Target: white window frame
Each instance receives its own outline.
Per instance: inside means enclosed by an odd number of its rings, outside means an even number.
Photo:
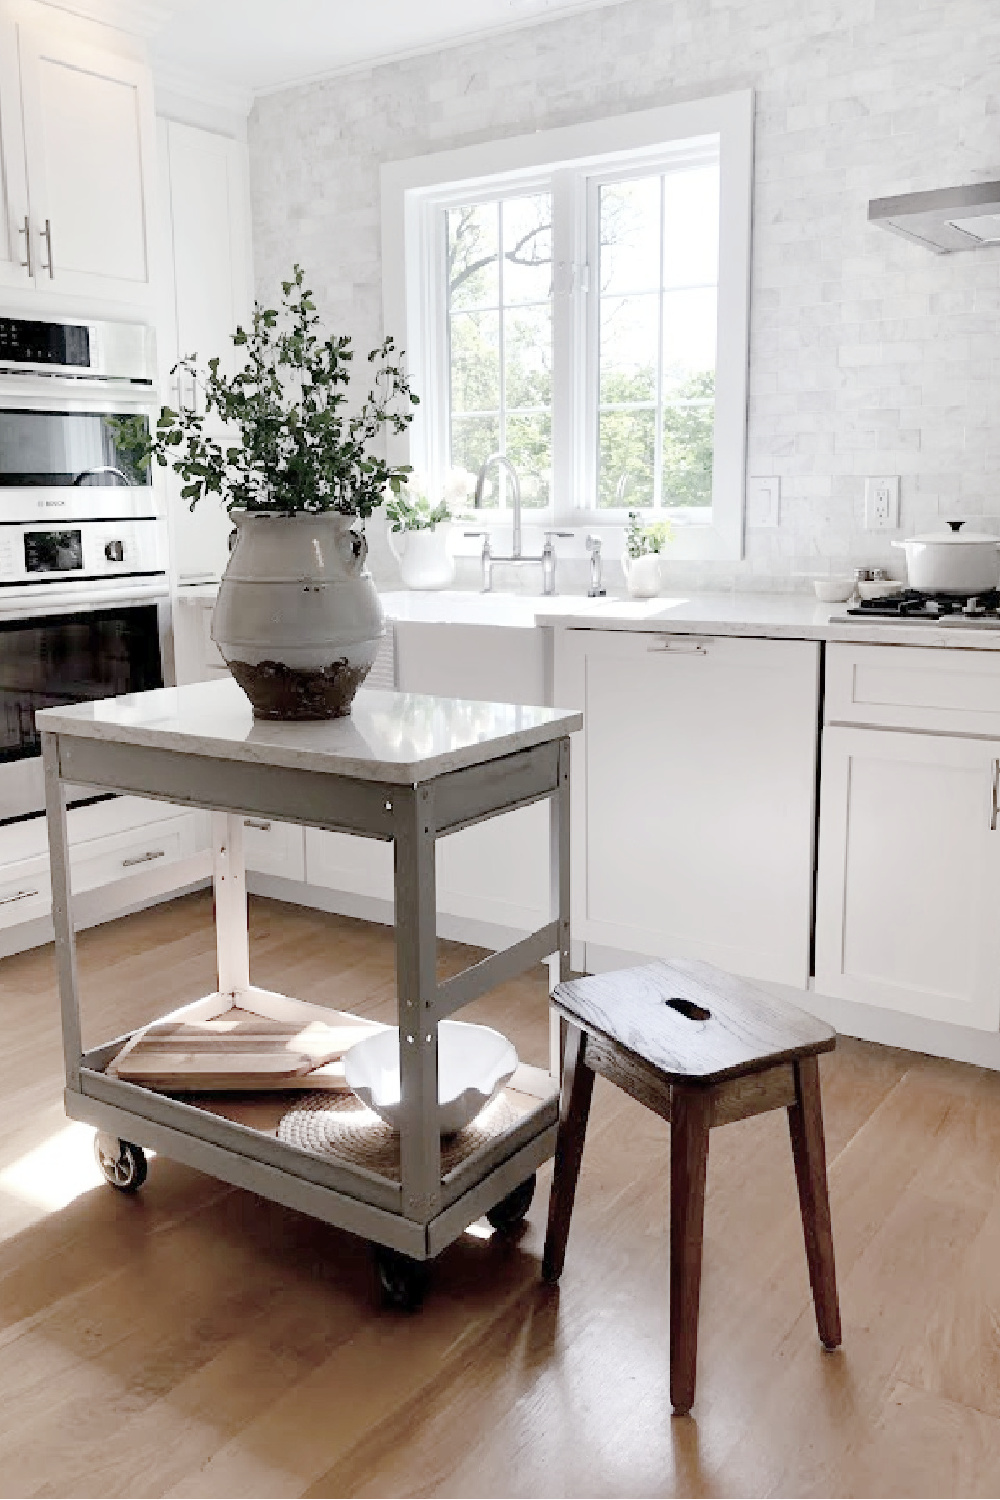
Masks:
[[[383,325],[405,346],[414,387],[423,399],[408,433],[391,441],[389,457],[440,477],[445,465],[446,421],[434,413],[430,392],[447,402],[448,376],[444,329],[445,248],[441,209],[451,204],[551,188],[555,205],[553,255],[553,499],[549,508],[524,512],[524,524],[584,530],[622,528],[624,511],[580,505],[581,496],[595,495],[596,334],[589,322],[597,299],[586,295],[594,248],[588,244],[588,195],[599,180],[643,171],[654,172],[673,162],[681,145],[696,149],[718,139],[720,182],[720,237],[713,491],[710,519],[693,507],[671,513],[680,521],[671,544],[672,559],[735,560],[743,556],[752,193],[753,93],[750,89],[710,99],[679,104],[395,162],[382,166]],[[509,525],[509,517],[493,509],[481,515],[491,529]]]

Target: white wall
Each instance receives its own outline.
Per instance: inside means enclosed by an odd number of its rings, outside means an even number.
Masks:
[[[1000,247],[940,257],[866,224],[868,198],[1000,177],[1000,9],[995,0],[673,0],[628,0],[622,4],[259,98],[249,123],[257,294],[273,299],[278,279],[297,258],[306,268],[324,316],[366,352],[381,336],[379,165],[387,160],[749,86],[757,91],[754,246],[748,474],[782,476],[781,524],[777,530],[748,529],[746,561],[739,566],[676,565],[676,581],[804,586],[797,574],[842,571],[861,563],[898,562],[885,536],[862,531],[865,474],[901,474],[902,535],[949,515],[987,516],[1000,529]]]

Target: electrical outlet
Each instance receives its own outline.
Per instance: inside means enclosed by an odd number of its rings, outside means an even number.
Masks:
[[[870,477],[866,479],[865,506],[865,525],[867,530],[893,530],[899,527],[899,475],[888,477]]]
[[[776,528],[779,524],[780,500],[780,476],[749,478],[747,495],[747,525],[756,528]]]

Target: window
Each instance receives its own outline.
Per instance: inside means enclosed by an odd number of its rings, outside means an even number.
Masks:
[[[408,436],[408,461],[439,476],[454,465],[476,472],[490,454],[503,453],[519,472],[525,517],[552,526],[620,526],[631,508],[678,522],[672,551],[681,557],[736,558],[742,553],[750,219],[752,95],[744,93],[447,153],[383,167],[383,278],[386,327],[404,341],[421,408]],[[502,524],[511,499],[502,465],[491,468],[483,508]]]

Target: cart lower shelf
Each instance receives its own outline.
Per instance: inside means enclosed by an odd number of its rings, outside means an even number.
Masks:
[[[107,1066],[131,1039],[125,1036],[84,1056],[77,1086],[66,1089],[66,1112],[105,1133],[206,1172],[420,1260],[435,1256],[474,1221],[508,1196],[554,1153],[559,1090],[547,1072],[522,1065],[506,1087],[465,1131],[442,1142],[442,1171],[439,1198],[425,1218],[405,1214],[400,1181],[398,1137],[352,1097],[337,1092],[191,1095],[166,1094],[112,1075]],[[233,1004],[261,1015],[309,1023],[332,1016],[325,1008],[252,987],[235,995],[211,995],[161,1019],[170,1020],[221,1014]]]

